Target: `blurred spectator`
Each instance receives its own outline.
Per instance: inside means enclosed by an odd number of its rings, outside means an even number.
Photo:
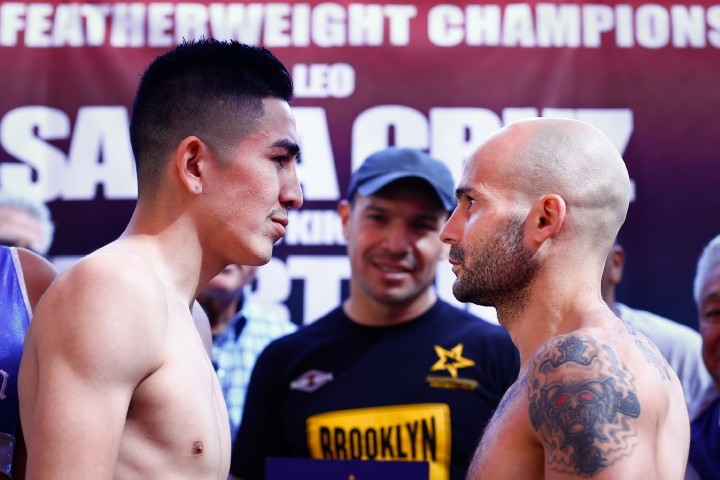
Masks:
[[[45,255],[52,241],[53,225],[47,207],[40,201],[17,192],[0,191],[0,245],[0,306],[0,322],[2,334],[0,339],[0,478],[22,479],[24,475],[25,447],[20,426],[17,379],[24,339],[34,309],[41,296],[56,275],[54,267],[46,260],[37,254],[23,248],[28,248]]]
[[[208,283],[198,297],[198,301],[207,313],[211,328],[212,338],[212,361],[218,376],[228,410],[233,442],[241,421],[247,387],[257,357],[272,340],[295,331],[298,327],[293,323],[272,314],[254,302],[246,290],[254,279],[257,267],[233,264],[228,266]]]
[[[618,317],[651,339],[676,373],[682,385],[691,420],[697,414],[714,390],[713,383],[703,365],[701,350],[702,341],[699,333],[691,328],[671,320],[646,311],[634,309],[616,300],[616,287],[622,279],[625,260],[624,248],[616,242],[608,254],[602,277],[601,289],[603,298]]]
[[[714,387],[720,393],[720,234],[706,246],[699,259],[694,282],[694,298],[698,308],[700,332],[703,341],[702,350],[704,363],[714,382]],[[716,398],[691,422],[691,440],[689,464],[686,479],[720,480],[720,398]]]
[[[54,231],[54,225],[51,219],[49,209],[40,199],[17,192],[11,191],[0,191],[0,245],[21,247],[32,250],[42,255],[46,255],[52,243]]]

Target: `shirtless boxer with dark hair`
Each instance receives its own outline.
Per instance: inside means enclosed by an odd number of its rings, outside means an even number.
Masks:
[[[292,83],[286,68],[267,50],[237,43],[203,40],[185,43],[155,60],[143,75],[133,107],[130,131],[137,166],[139,190],[137,205],[129,224],[120,238],[76,263],[59,277],[41,301],[29,332],[21,368],[21,417],[28,445],[28,479],[226,479],[230,460],[230,434],[226,409],[215,372],[191,316],[192,303],[203,285],[230,263],[260,265],[270,261],[273,244],[285,234],[289,208],[298,208],[303,200],[295,169],[298,148],[294,121],[288,103],[292,94]]]

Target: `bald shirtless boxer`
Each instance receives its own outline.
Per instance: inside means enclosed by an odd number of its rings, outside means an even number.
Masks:
[[[21,368],[21,417],[28,443],[28,479],[226,479],[229,470],[230,436],[226,409],[215,373],[191,314],[192,302],[205,283],[230,263],[260,265],[270,261],[273,244],[285,234],[288,209],[301,206],[302,196],[294,167],[298,149],[294,122],[288,103],[292,94],[292,82],[284,66],[266,50],[233,42],[201,41],[185,43],[154,61],[143,75],[134,103],[130,131],[138,171],[139,202],[122,237],[79,261],[59,277],[41,301],[29,331]]]
[[[688,416],[680,383],[652,342],[616,317],[601,298],[600,284],[605,258],[627,213],[631,186],[624,162],[607,138],[593,126],[574,120],[534,119],[518,122],[498,131],[476,150],[466,164],[457,190],[458,206],[440,234],[451,246],[450,261],[457,277],[452,290],[458,300],[497,307],[499,322],[507,328],[521,356],[521,373],[517,382],[509,389],[490,422],[477,449],[467,478],[474,480],[521,480],[586,478],[601,479],[683,479],[689,440]]]

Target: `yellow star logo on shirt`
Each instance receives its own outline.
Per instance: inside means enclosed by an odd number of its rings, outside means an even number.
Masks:
[[[437,345],[434,346],[435,351],[439,358],[439,360],[431,367],[431,371],[447,370],[454,379],[458,377],[457,369],[474,366],[475,362],[462,356],[464,345],[461,343],[454,347],[449,351]]]

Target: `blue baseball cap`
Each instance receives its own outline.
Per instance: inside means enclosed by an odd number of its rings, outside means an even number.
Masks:
[[[374,194],[387,185],[397,180],[407,178],[417,178],[425,181],[432,186],[443,206],[448,212],[453,211],[456,205],[455,194],[455,185],[450,171],[445,164],[423,152],[415,149],[391,147],[371,154],[352,175],[348,189],[348,198],[352,198],[357,192],[366,197]]]

